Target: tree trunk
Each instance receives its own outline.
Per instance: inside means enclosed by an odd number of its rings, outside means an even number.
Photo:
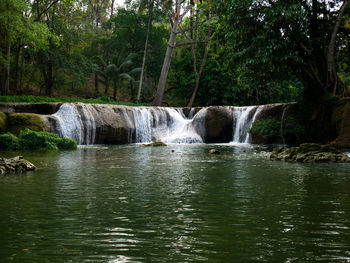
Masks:
[[[96,97],[99,93],[98,86],[98,74],[97,73],[93,74],[96,75],[94,77],[94,81],[95,91]]]
[[[163,63],[161,74],[159,80],[156,94],[154,99],[152,103],[152,105],[157,106],[161,106],[165,87],[168,73],[170,67],[171,59],[175,44],[176,35],[177,27],[179,22],[180,21],[176,18],[173,23],[173,26],[171,30],[167,48]]]
[[[210,26],[208,30],[207,39],[207,41],[205,45],[205,48],[202,61],[201,63],[200,70],[201,71],[197,72],[196,61],[195,48],[193,44],[192,47],[192,52],[194,60],[194,64],[195,80],[195,87],[187,107],[191,108],[193,105],[199,86],[199,84],[200,78],[204,69],[204,67],[206,63],[207,58],[209,49],[209,43],[212,32],[212,27]]]
[[[116,81],[113,81],[113,97],[114,101],[117,101],[117,85]]]
[[[150,6],[149,9],[149,18],[148,22],[147,33],[146,38],[142,64],[140,79],[138,91],[137,96],[137,101],[141,100],[140,99],[142,86],[143,82],[143,78],[145,65],[146,60],[148,43],[149,39],[150,32],[152,24],[153,14],[153,8],[154,0],[151,0]]]
[[[331,37],[330,42],[328,47],[327,62],[327,69],[328,73],[327,86],[333,86],[333,95],[335,96],[337,92],[338,83],[341,87],[343,85],[346,86],[340,82],[339,84],[338,79],[339,79],[336,72],[335,59],[335,50],[337,34],[339,30],[342,18],[343,15],[349,2],[348,0],[344,0],[343,4],[340,9]],[[345,88],[347,87],[342,87]]]
[[[50,63],[47,68],[46,76],[45,81],[45,92],[46,96],[52,97],[53,80],[53,67],[51,63]]]
[[[109,81],[107,77],[105,79],[105,95],[108,95],[109,83]]]
[[[19,70],[20,66],[19,65],[21,61],[21,52],[22,48],[21,43],[18,47],[16,54],[16,58],[15,71],[13,90],[13,95],[14,93],[15,95],[18,90],[19,80]]]
[[[7,59],[6,65],[4,77],[3,92],[2,92],[5,96],[9,95],[9,91],[10,77],[10,70],[11,52],[11,45],[9,40],[8,39],[6,46],[6,61]]]

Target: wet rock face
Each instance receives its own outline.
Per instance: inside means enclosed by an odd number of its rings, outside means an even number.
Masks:
[[[0,158],[0,174],[15,173],[23,173],[29,171],[34,171],[37,169],[34,164],[33,164],[26,160],[21,156],[19,156],[9,159],[4,158]]]
[[[223,143],[232,141],[233,135],[233,117],[232,110],[226,107],[218,107],[210,107],[206,109],[206,113],[201,121],[203,121],[205,133],[204,138],[204,143]]]
[[[95,118],[96,124],[96,143],[115,144],[122,144],[131,143],[135,141],[135,127],[133,113],[128,107],[113,107],[102,105],[94,105],[95,109],[98,114],[98,118]]]
[[[341,152],[332,146],[330,145],[323,145],[312,143],[301,144],[299,147],[294,147],[290,148],[286,147],[278,147],[274,148],[270,156],[270,160],[275,160],[291,162],[314,163],[328,162],[345,163],[350,163],[350,158],[345,154]]]
[[[336,124],[338,136],[332,143],[336,148],[350,149],[350,100],[349,100],[341,106],[334,110],[333,115],[333,120]]]

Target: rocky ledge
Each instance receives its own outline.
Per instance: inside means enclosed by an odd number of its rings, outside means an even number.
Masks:
[[[8,159],[4,158],[0,158],[0,174],[11,173],[21,173],[29,171],[33,171],[37,169],[36,168],[33,164],[26,160],[21,156],[19,156],[12,158]]]
[[[291,162],[314,163],[328,162],[345,163],[350,163],[350,159],[347,155],[330,145],[323,145],[312,143],[306,143],[301,145],[298,147],[278,147],[274,148],[270,156],[270,160],[275,160]]]

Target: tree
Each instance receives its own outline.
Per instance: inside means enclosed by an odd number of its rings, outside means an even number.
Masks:
[[[10,91],[9,88],[10,80],[11,58],[11,47],[16,43],[21,43],[21,45],[27,45],[33,47],[34,49],[47,48],[49,41],[49,39],[54,37],[49,31],[46,25],[37,21],[32,17],[28,15],[29,11],[29,5],[23,0],[5,0],[0,2],[0,32],[3,37],[0,42],[1,50],[3,50],[0,55],[0,68],[3,74],[2,81],[2,86],[1,93],[4,95],[8,95]]]
[[[149,18],[148,22],[146,38],[144,51],[140,78],[138,91],[137,96],[137,101],[141,100],[140,99],[142,86],[143,84],[143,79],[145,66],[147,54],[148,45],[151,27],[152,27],[153,14],[153,10],[154,0],[150,0],[149,9]]]
[[[186,45],[191,45],[193,42],[189,42],[176,44],[176,37],[178,34],[190,31],[194,27],[200,26],[206,22],[206,20],[200,23],[187,28],[182,29],[181,25],[184,19],[187,14],[193,7],[191,1],[176,0],[173,2],[165,1],[163,2],[159,0],[157,4],[161,6],[168,17],[171,25],[170,34],[167,49],[165,54],[161,72],[158,83],[156,94],[152,104],[159,107],[162,103],[163,96],[165,88],[167,77],[169,71],[172,55],[174,48],[179,46]]]
[[[223,19],[221,23],[225,23],[228,39],[232,46],[231,52],[234,62],[240,66],[242,71],[256,73],[263,71],[269,75],[270,79],[282,79],[292,73],[305,87],[304,98],[310,101],[327,96],[336,90],[336,94],[342,95],[346,87],[335,71],[334,52],[341,50],[343,39],[336,40],[339,32],[343,30],[341,21],[344,13],[348,12],[348,0],[331,2],[314,0],[310,1],[255,1],[237,0],[229,3],[222,1],[218,1],[219,7]],[[349,31],[346,37],[350,36]]]

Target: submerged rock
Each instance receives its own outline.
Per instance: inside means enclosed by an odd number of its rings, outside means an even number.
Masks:
[[[148,147],[150,146],[155,147],[162,146],[166,146],[168,145],[160,141],[155,141],[157,142],[154,142],[146,144],[142,144],[142,146]]]
[[[220,154],[220,151],[215,149],[210,149],[209,152],[209,154]]]
[[[334,147],[330,145],[322,145],[314,143],[306,143],[301,145],[298,147],[278,147],[274,148],[270,156],[270,160],[275,160],[293,162],[312,163],[329,162],[346,163],[350,163],[350,158],[345,154],[341,152]]]
[[[33,164],[26,160],[21,156],[19,156],[12,158],[8,159],[4,158],[0,158],[0,174],[11,173],[21,173],[29,171],[33,171],[37,169],[34,164]]]

